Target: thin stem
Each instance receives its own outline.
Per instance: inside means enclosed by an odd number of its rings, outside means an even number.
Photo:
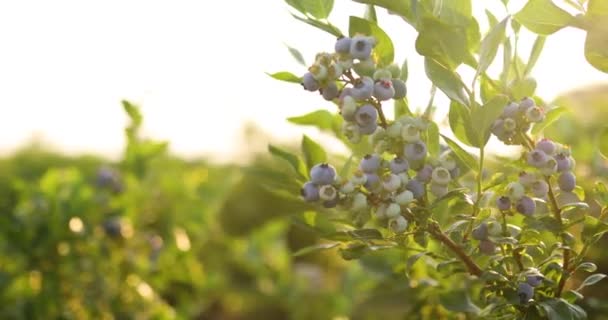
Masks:
[[[440,229],[436,222],[429,225],[428,232],[436,239],[441,242],[455,253],[465,265],[469,273],[476,276],[481,276],[483,272],[481,268],[472,260],[472,258],[465,253],[462,247],[461,247],[452,240],[444,233]]]
[[[480,203],[482,196],[483,191],[482,184],[484,161],[485,154],[484,147],[481,146],[479,156],[480,156],[479,165],[479,172],[477,176],[477,193],[476,200],[474,204],[473,213],[472,217],[476,217],[480,210]],[[472,231],[474,221],[472,220],[469,224],[463,236],[463,241],[467,240],[469,235]]]
[[[385,129],[388,127],[385,115],[384,115],[381,103],[378,101],[373,101],[372,103],[376,109],[377,109],[380,120],[380,125]]]

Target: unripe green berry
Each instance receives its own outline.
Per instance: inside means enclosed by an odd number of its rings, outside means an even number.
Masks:
[[[510,198],[517,200],[521,198],[525,195],[525,189],[523,185],[521,183],[517,182],[512,182],[507,185],[507,193]]]
[[[407,230],[408,223],[406,219],[402,216],[397,216],[399,217],[394,218],[389,221],[389,227],[393,232],[398,233],[402,233]]]
[[[368,207],[368,203],[367,198],[364,194],[360,193],[356,193],[353,198],[352,206],[352,210],[354,211],[358,211],[366,209]]]
[[[401,136],[401,131],[403,126],[400,122],[396,121],[389,126],[386,131],[387,135],[392,138],[397,138]]]
[[[388,218],[395,218],[401,215],[401,210],[400,206],[396,203],[390,203],[387,208],[385,214]]]
[[[451,180],[450,172],[445,168],[441,167],[436,167],[432,172],[432,176],[431,176],[433,183],[441,185],[447,185]]]
[[[373,79],[377,81],[380,80],[390,80],[392,77],[391,73],[389,70],[383,69],[379,69],[375,71],[373,75]]]
[[[395,202],[400,205],[406,205],[414,201],[414,196],[412,192],[408,190],[406,190],[402,192],[395,196]]]
[[[415,142],[420,140],[420,133],[419,129],[412,125],[408,124],[404,125],[401,130],[401,136],[404,141],[409,142]]]
[[[401,187],[401,180],[398,175],[392,174],[388,174],[383,177],[383,179],[382,184],[384,189],[389,192],[391,192],[395,191]]]
[[[395,79],[400,77],[401,75],[401,68],[395,63],[388,65],[387,69],[391,74],[391,78]]]
[[[360,170],[356,170],[350,180],[355,186],[360,186],[365,184],[367,180],[367,177],[364,172]]]

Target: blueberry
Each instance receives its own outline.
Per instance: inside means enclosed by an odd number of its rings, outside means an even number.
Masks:
[[[527,275],[526,278],[526,283],[533,287],[537,287],[537,286],[541,285],[544,278],[542,275],[538,274],[535,274],[531,275]]]
[[[319,64],[315,64],[308,69],[314,79],[318,81],[322,81],[326,79],[328,74],[328,71],[325,65]]]
[[[573,161],[571,157],[567,156],[563,153],[560,153],[555,156],[555,160],[557,161],[557,171],[560,172],[568,171],[572,169],[573,169]]]
[[[415,179],[425,184],[430,182],[432,178],[433,170],[432,166],[428,164],[426,164],[419,170],[418,171],[415,177]]]
[[[382,180],[382,184],[384,189],[389,192],[391,192],[395,191],[401,187],[401,181],[400,177],[395,174],[389,174],[385,176],[384,176]]]
[[[516,103],[512,102],[505,106],[505,108],[503,110],[502,116],[505,118],[512,118],[516,117],[519,110],[519,105]]]
[[[395,202],[400,205],[406,205],[410,203],[414,200],[414,196],[412,192],[408,190],[406,190],[402,192],[395,196]]]
[[[400,177],[402,184],[403,185],[407,185],[407,184],[410,180],[410,178],[406,171],[401,173],[399,173],[398,176]]]
[[[346,194],[348,194],[354,192],[356,188],[356,184],[351,181],[347,181],[343,183],[342,184],[340,187],[340,192]]]
[[[366,154],[361,160],[359,167],[359,169],[365,173],[375,173],[379,170],[381,165],[382,159],[379,154]]]
[[[356,81],[352,89],[351,90],[351,94],[355,99],[360,100],[365,100],[371,98],[374,91],[374,82],[372,78],[368,77],[362,77]]]
[[[504,129],[506,133],[510,133],[515,130],[517,129],[517,121],[512,118],[507,118],[503,120],[503,129]]]
[[[339,202],[339,197],[336,197],[331,200],[327,200],[323,202],[323,206],[326,208],[332,208],[336,207]]]
[[[118,218],[112,218],[105,220],[103,223],[103,228],[105,233],[110,237],[117,238],[117,237],[121,237],[122,233],[122,224],[120,219]]]
[[[364,125],[359,125],[359,132],[364,135],[368,135],[372,134],[377,130],[378,126],[376,122],[375,122]]]
[[[346,87],[341,90],[341,91],[338,98],[339,100],[340,105],[344,103],[343,102],[346,97],[351,97],[352,99],[352,92],[353,88],[347,87]]]
[[[415,142],[420,140],[420,131],[415,125],[411,124],[406,124],[402,126],[401,132],[401,136],[405,142]]]
[[[393,98],[395,93],[395,91],[390,80],[380,80],[374,84],[374,89],[373,96],[377,98],[380,101],[385,101]]]
[[[416,141],[418,142],[410,143],[406,144],[404,148],[404,157],[410,161],[418,161],[422,160],[426,158],[427,150],[426,144],[420,141]]]
[[[529,300],[533,298],[534,294],[534,289],[530,284],[526,283],[520,283],[518,287],[517,294],[519,296],[521,305],[522,304],[526,304]]]
[[[378,116],[376,108],[373,105],[369,104],[365,104],[359,108],[355,114],[355,119],[358,125],[361,126],[368,126],[371,124],[375,124]]]
[[[400,206],[396,203],[390,203],[387,207],[385,213],[386,217],[391,218],[395,218],[401,215],[401,210]]]
[[[338,38],[335,44],[335,52],[340,53],[350,53],[351,43],[351,38],[347,37],[341,37],[339,38]]]
[[[543,151],[536,149],[527,153],[527,161],[529,165],[539,168],[544,166],[548,159],[548,157]]]
[[[538,179],[532,174],[531,174],[524,171],[519,174],[519,183],[523,185],[524,186],[529,186]]]
[[[361,76],[369,76],[371,77],[375,71],[376,66],[373,60],[374,59],[368,59],[366,60],[362,60],[357,63],[353,64],[353,68],[356,73]]]
[[[319,189],[314,183],[309,181],[305,183],[302,187],[300,191],[301,196],[303,197],[306,202],[314,202],[320,200]]]
[[[400,156],[396,156],[393,160],[390,161],[389,166],[390,169],[392,173],[397,174],[404,172],[405,172],[409,169],[409,165],[408,161],[404,158]]]
[[[357,111],[357,104],[354,98],[350,96],[347,96],[342,99],[341,106],[341,114],[345,121],[355,121],[355,115]]]
[[[489,240],[481,240],[479,243],[479,251],[483,254],[488,255],[492,255],[495,253],[496,249],[496,244],[493,242]]]
[[[497,237],[502,235],[502,228],[501,224],[497,221],[493,220],[487,222],[487,227],[489,236]]]
[[[576,185],[576,178],[574,174],[570,171],[566,171],[562,173],[561,173],[559,177],[558,178],[558,185],[561,190],[567,192],[573,191],[575,189]]]
[[[402,233],[407,230],[408,223],[406,219],[402,216],[399,216],[395,218],[390,220],[388,224],[390,229],[394,232],[397,233]]]
[[[336,171],[334,167],[326,163],[318,164],[312,167],[310,173],[311,180],[314,184],[321,185],[325,185],[332,184],[336,177]]]
[[[366,209],[368,207],[368,203],[367,198],[364,194],[360,193],[356,193],[353,198],[352,203],[352,207],[350,208],[354,211],[358,211]]]
[[[366,173],[366,183],[364,184],[365,188],[369,190],[369,191],[376,192],[381,188],[380,177],[376,174],[374,174]]]
[[[367,177],[364,172],[360,170],[356,170],[350,180],[353,184],[357,186],[364,185],[367,180]]]
[[[386,132],[389,137],[393,138],[397,138],[401,136],[401,132],[403,125],[401,122],[395,121],[387,128]]]
[[[486,240],[488,237],[488,231],[487,224],[484,222],[473,229],[471,234],[474,239],[479,240]]]
[[[379,69],[375,71],[373,75],[373,79],[377,81],[382,80],[390,80],[392,77],[392,75],[390,71],[386,69]]]
[[[392,79],[392,83],[394,90],[394,94],[393,99],[402,99],[406,97],[407,93],[407,89],[406,84],[403,80],[397,79]]]
[[[450,171],[456,168],[457,168],[457,164],[454,158],[452,157],[450,152],[449,152],[442,154],[439,159],[439,161],[440,165]]]
[[[433,183],[441,185],[447,185],[451,180],[450,172],[445,168],[441,167],[438,167],[433,170],[432,175],[432,179]]]
[[[423,184],[420,181],[413,179],[407,183],[406,188],[407,190],[411,191],[415,199],[419,199],[423,197],[424,196],[425,188]]]
[[[517,211],[522,214],[528,216],[530,216],[535,213],[536,205],[533,199],[527,196],[524,196],[517,202],[516,207]]]
[[[535,101],[531,98],[527,97],[523,99],[522,99],[520,103],[519,104],[519,110],[525,111],[533,107],[535,107]]]
[[[430,192],[437,197],[441,197],[447,194],[448,192],[448,186],[443,184],[438,184],[434,182],[432,182],[430,186]]]
[[[391,78],[396,79],[400,77],[401,75],[401,70],[400,66],[395,63],[391,63],[387,68],[387,69],[391,74]]]
[[[544,198],[547,194],[549,190],[549,187],[547,183],[543,180],[538,180],[536,181],[535,181],[530,185],[532,193],[533,193],[535,197],[542,198]]]
[[[337,191],[333,186],[329,185],[325,185],[320,187],[319,192],[319,196],[321,200],[327,201],[334,200],[338,195]]]
[[[554,154],[556,150],[556,146],[554,142],[548,139],[543,139],[536,144],[536,149],[540,150],[544,152],[548,155],[550,156]]]
[[[361,132],[359,127],[357,124],[346,121],[345,121],[342,126],[342,134],[352,143],[356,143],[360,142],[361,138]]]
[[[558,167],[558,163],[557,162],[554,158],[550,157],[540,169],[540,171],[543,175],[548,176],[549,176],[557,172]]]
[[[511,206],[511,202],[510,198],[505,196],[500,196],[502,197],[497,198],[496,203],[497,208],[502,211],[505,211],[510,210]]]
[[[303,75],[301,83],[305,90],[312,91],[316,91],[320,89],[320,85],[310,72],[308,72]]]
[[[538,107],[532,107],[534,108],[529,108],[526,112],[526,119],[531,122],[535,122],[534,123],[543,121],[545,117],[545,115],[542,109]]]
[[[330,81],[326,86],[321,89],[322,95],[325,100],[330,101],[338,97],[339,93],[339,92],[338,88],[334,81]]]
[[[523,185],[521,183],[517,182],[512,182],[507,185],[507,192],[510,198],[517,199],[519,199],[525,195],[525,189]]]
[[[353,58],[363,60],[370,58],[372,50],[375,44],[374,38],[363,36],[354,36],[352,39],[350,49],[350,53]]]
[[[386,215],[387,204],[381,203],[375,208],[374,213],[375,217],[378,219],[383,219],[387,218]]]

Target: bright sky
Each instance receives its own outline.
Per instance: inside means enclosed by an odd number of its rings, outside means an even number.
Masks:
[[[142,104],[145,120],[145,134],[155,138],[169,140],[173,151],[183,155],[209,155],[214,158],[227,160],[238,155],[241,146],[242,124],[253,121],[281,141],[299,137],[304,132],[316,136],[316,131],[290,125],[283,119],[322,108],[334,110],[332,105],[294,85],[273,80],[263,73],[285,70],[300,74],[306,69],[293,61],[284,44],[298,48],[309,62],[317,51],[331,50],[335,40],[332,36],[296,21],[289,14],[290,10],[281,0],[191,1],[112,0],[102,1],[62,0],[48,1],[0,1],[0,152],[10,152],[35,136],[41,136],[53,146],[69,152],[91,152],[116,155],[123,146],[123,129],[126,119],[120,106],[122,98]],[[607,76],[589,66],[583,58],[584,37],[580,31],[568,29],[561,31],[547,41],[544,52],[533,74],[538,80],[538,93],[549,100],[561,92],[591,83],[608,80]],[[398,62],[408,57],[410,64],[409,98],[413,106],[424,106],[427,101],[430,84],[424,77],[422,58],[414,52],[414,31],[398,18],[379,10],[380,25],[394,38]],[[360,15],[365,7],[346,0],[337,0],[330,20],[345,31],[349,15]],[[492,5],[499,19],[505,15],[497,0],[482,1]],[[533,38],[522,39],[522,53],[528,54]],[[476,11],[484,16],[481,6]]]

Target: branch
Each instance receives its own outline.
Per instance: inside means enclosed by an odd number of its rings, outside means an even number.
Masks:
[[[444,233],[440,229],[437,223],[432,223],[429,227],[428,231],[434,238],[441,242],[455,253],[466,266],[469,273],[476,276],[480,277],[483,272],[481,268],[473,261],[471,257],[467,255],[461,247],[452,240]]]

